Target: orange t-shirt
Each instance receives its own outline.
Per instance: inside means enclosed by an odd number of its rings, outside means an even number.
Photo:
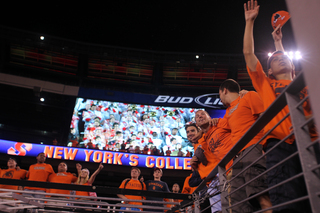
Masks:
[[[68,172],[62,172],[58,173],[54,173],[49,176],[48,180],[49,182],[58,183],[70,184],[77,181],[77,177]],[[54,189],[49,189],[48,191],[49,193],[66,194],[70,195],[70,190]]]
[[[0,178],[15,179],[25,179],[27,171],[22,169],[18,170],[14,169],[6,169],[4,170],[0,170]],[[7,189],[9,189],[18,190],[18,186],[10,185],[0,185],[0,188]],[[4,192],[2,191],[0,191],[0,192]]]
[[[205,134],[203,134],[202,138],[199,139],[197,144],[194,145],[194,150],[196,150],[198,146],[202,145],[201,146],[204,151],[204,154],[208,162],[206,166],[202,164],[203,163],[198,164],[198,171],[200,175],[201,179],[203,179],[209,175],[210,173],[215,167],[219,162],[219,160],[209,149],[208,143],[206,142],[205,137],[204,139]]]
[[[191,178],[192,174],[192,172],[188,177],[187,176],[184,182],[184,183],[181,193],[186,194],[192,194],[195,190],[197,187],[191,187],[189,184],[189,179]]]
[[[231,130],[227,120],[224,116],[224,118],[219,118],[218,123],[217,125],[210,128],[208,132],[204,135],[204,138],[208,145],[209,150],[212,152],[216,159],[217,163],[219,163],[231,149],[234,145],[231,141]],[[232,165],[233,161],[232,160],[226,165],[226,169],[227,169]]]
[[[38,164],[34,164],[29,167],[29,170],[26,176],[29,181],[39,181],[44,182],[48,181],[49,174],[50,175],[54,173],[54,171],[51,165],[43,163],[44,164],[40,164],[36,163]],[[45,191],[46,190],[45,188],[31,187],[25,187],[26,189],[33,190],[41,190]]]
[[[121,184],[119,187],[120,188],[126,189],[141,190],[146,190],[146,186],[144,182],[143,184],[143,188],[140,181],[139,180],[135,180],[131,179],[127,182],[126,187],[125,184],[127,180],[126,178]],[[130,195],[123,195],[128,199],[143,200],[143,198],[142,196]],[[138,205],[142,205],[142,203],[140,202],[130,202],[127,204]]]
[[[262,101],[260,97],[257,93],[253,91],[249,91],[248,93],[241,98],[239,97],[231,103],[229,107],[227,108],[226,113],[224,117],[227,118],[231,131],[231,141],[234,146],[253,124],[264,110]],[[256,143],[260,140],[263,135],[263,131],[260,131],[241,151]]]
[[[75,194],[79,196],[89,196],[89,192],[87,191],[76,191],[76,193]],[[86,185],[90,186],[91,184],[87,182],[87,183],[82,184],[82,185]],[[78,199],[80,198],[75,198]]]
[[[247,66],[247,69],[253,85],[255,89],[263,100],[264,108],[265,110],[273,103],[277,96],[281,94],[281,92],[293,81],[289,80],[279,80],[268,78],[263,70],[261,63],[258,61],[255,71],[251,71]],[[266,139],[271,138],[283,139],[291,132],[290,128],[292,125],[291,121],[290,116],[283,121],[268,135]],[[267,132],[272,128],[284,117],[289,113],[289,109],[287,105],[265,126],[264,131]],[[306,101],[303,106],[305,115],[309,115],[312,113],[308,101]],[[301,91],[299,95],[302,100],[307,94],[307,87]],[[294,137],[291,137],[286,140],[287,143],[292,144],[294,140]]]

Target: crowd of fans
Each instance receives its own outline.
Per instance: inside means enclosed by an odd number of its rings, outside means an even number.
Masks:
[[[134,153],[174,156],[188,156],[193,152],[193,148],[187,139],[186,132],[184,128],[185,124],[194,120],[195,109],[191,108],[179,108],[143,105],[131,104],[116,102],[103,101],[78,98],[75,108],[70,128],[71,128],[68,146],[115,151],[120,151]]]

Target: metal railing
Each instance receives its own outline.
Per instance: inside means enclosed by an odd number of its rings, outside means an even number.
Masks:
[[[231,209],[241,204],[268,192],[273,189],[291,181],[296,181],[300,178],[304,179],[307,191],[306,195],[294,199],[271,207],[267,209],[259,210],[254,212],[263,212],[277,208],[304,201],[308,201],[312,212],[317,212],[320,208],[320,176],[319,153],[319,138],[311,140],[309,131],[309,127],[313,122],[313,117],[306,119],[302,105],[310,98],[307,96],[301,100],[298,93],[306,87],[303,74],[299,74],[294,80],[277,98],[238,142],[203,181],[194,192],[195,196],[193,196],[195,204],[201,202],[200,198],[197,195],[205,186],[208,181],[209,181],[219,173],[221,197],[222,212],[227,213]],[[266,138],[268,134],[289,116],[292,122],[292,132],[276,144],[274,146],[245,168],[236,176],[230,179],[226,174],[234,165],[227,171],[225,167],[240,151],[258,133],[287,105],[290,111],[278,124],[265,134],[257,144],[248,148],[250,153],[260,142]],[[301,165],[302,172],[295,175],[275,185],[249,197],[231,205],[229,203],[229,197],[249,184],[267,174],[272,170],[291,159],[299,157]],[[274,149],[294,134],[297,147],[297,151],[292,154],[265,171],[250,180],[243,185],[232,191],[228,190],[231,182],[240,175],[261,159],[267,157]],[[195,205],[195,212],[203,212],[197,207],[200,205]],[[239,157],[239,161],[246,156]],[[179,208],[177,207],[171,210]]]

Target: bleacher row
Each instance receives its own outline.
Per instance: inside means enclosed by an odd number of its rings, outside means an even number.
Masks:
[[[227,78],[230,71],[237,75],[237,72],[240,71],[239,80],[247,84],[243,86],[250,86],[249,75],[245,72],[245,68],[241,56],[206,56],[206,61],[198,61],[172,60],[173,57],[164,62],[162,68],[164,85],[193,85],[208,86],[213,82],[220,82]],[[127,58],[122,56],[107,55],[105,56],[89,56],[87,64],[88,73],[86,77],[97,79],[103,79],[127,81],[131,82],[149,84],[153,83],[155,65],[155,61],[131,58]],[[64,73],[70,75],[76,75],[79,68],[79,62],[81,59],[78,55],[48,50],[44,47],[34,47],[18,44],[11,44],[10,49],[10,63],[17,65],[21,65],[48,71]],[[231,62],[235,66],[231,67],[227,64]]]

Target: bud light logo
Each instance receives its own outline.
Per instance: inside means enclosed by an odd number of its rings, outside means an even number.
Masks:
[[[199,96],[195,98],[195,102],[200,105],[205,107],[214,108],[221,108],[223,105],[220,100],[219,95],[218,93],[212,93],[210,94],[206,94]]]
[[[22,156],[26,156],[26,153],[32,149],[32,144],[26,143],[17,142],[14,146],[15,147],[11,147],[7,150],[7,154],[12,155]]]
[[[157,103],[180,104],[183,105],[185,104],[189,104],[188,105],[194,102],[199,105],[204,107],[213,108],[222,108],[223,106],[219,98],[219,94],[217,93],[212,93],[210,94],[206,94],[199,96],[195,98],[191,97],[179,97],[173,96],[159,95],[154,102]]]

